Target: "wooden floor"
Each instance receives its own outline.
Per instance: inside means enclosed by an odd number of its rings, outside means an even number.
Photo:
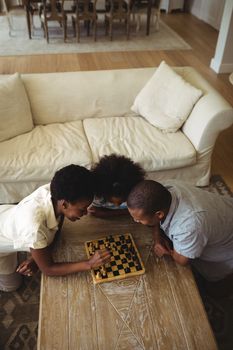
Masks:
[[[196,68],[226,99],[233,107],[233,86],[229,81],[229,74],[217,74],[209,68],[210,62],[214,56],[218,33],[215,29],[190,14],[176,13],[170,14],[162,14],[162,20],[178,33],[192,48],[191,50],[154,51],[120,52],[69,54],[56,54],[44,55],[0,57],[0,73],[7,74],[17,72],[23,73],[46,72],[78,71],[83,70],[98,70],[109,69],[132,68],[157,66],[163,59],[171,66],[192,66]],[[221,175],[233,192],[233,126],[221,134],[217,141],[212,160],[212,173]]]

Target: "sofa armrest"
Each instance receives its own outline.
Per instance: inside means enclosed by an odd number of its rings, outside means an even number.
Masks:
[[[207,150],[211,151],[214,147],[216,140],[218,136],[221,131],[230,127],[233,123],[233,109],[229,103],[218,93],[212,91],[211,93],[204,96],[200,99],[193,109],[189,117],[183,126],[182,130],[192,143],[198,153],[200,154],[207,151]]]

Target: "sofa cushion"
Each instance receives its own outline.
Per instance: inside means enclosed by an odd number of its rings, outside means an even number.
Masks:
[[[0,141],[3,141],[32,130],[33,124],[29,101],[22,81],[20,77],[16,72],[16,74],[2,78],[1,77],[0,84]]]
[[[81,165],[89,167],[92,162],[92,158],[90,149],[84,133],[83,126],[81,121],[60,124],[53,124],[45,126],[37,126],[29,133],[21,135],[9,140],[0,143],[0,164],[1,182],[14,181],[50,181],[56,170],[71,163],[75,163]]]
[[[163,61],[151,78],[136,97],[133,105],[132,110],[147,119],[152,124],[164,132],[176,132],[182,125],[188,117],[194,105],[202,94],[202,91],[194,87],[186,81]]]
[[[121,117],[85,119],[83,122],[84,128],[92,153],[94,162],[98,161],[101,156],[113,153],[121,154],[129,157],[143,166],[145,170],[149,172],[158,170],[162,170],[178,168],[196,163],[196,152],[193,146],[182,132],[165,134],[141,117],[133,117]]]

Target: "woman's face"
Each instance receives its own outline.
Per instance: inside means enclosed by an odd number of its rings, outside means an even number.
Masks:
[[[63,213],[65,217],[72,221],[80,220],[81,217],[87,214],[87,208],[91,205],[92,201],[92,199],[82,199],[73,204],[65,201],[63,205]]]

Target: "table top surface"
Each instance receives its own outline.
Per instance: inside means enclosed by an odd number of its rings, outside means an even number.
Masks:
[[[188,267],[179,266],[169,257],[157,259],[153,253],[153,242],[150,228],[134,223],[130,217],[104,220],[86,216],[76,223],[65,222],[61,236],[54,253],[54,260],[59,261],[74,261],[86,259],[84,242],[112,234],[131,233],[145,266],[146,271],[144,275],[124,279],[111,282],[94,285],[90,272],[83,272],[63,277],[50,277],[42,276],[38,340],[38,350],[46,349],[95,350],[144,350],[153,349],[176,350],[199,349],[211,350],[218,349],[191,271]]]

